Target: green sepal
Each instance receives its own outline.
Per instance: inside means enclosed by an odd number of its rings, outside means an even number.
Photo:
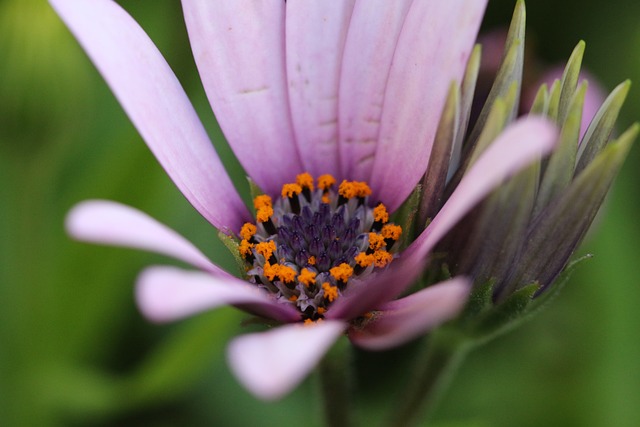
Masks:
[[[468,237],[465,247],[459,260],[461,271],[471,271],[476,279],[483,282],[492,278],[503,278],[507,273],[523,242],[529,222],[539,179],[540,162],[536,161],[519,173],[493,192],[483,204],[474,229]]]
[[[516,269],[512,272],[509,286],[513,288],[536,280],[543,284],[549,283],[563,267],[588,229],[599,209],[633,142],[637,137],[640,126],[635,124],[615,141],[606,146],[601,152],[571,184],[568,188],[557,197],[531,224],[521,258],[515,263]]]
[[[574,49],[568,61],[562,76],[561,85],[561,90],[559,102],[558,119],[557,123],[562,124],[571,110],[571,106],[572,105],[578,82],[585,49],[585,41],[580,41]]]
[[[565,120],[563,124],[556,148],[550,157],[546,165],[532,217],[536,217],[538,213],[542,211],[544,207],[569,185],[573,177],[573,170],[575,165],[583,111],[584,101],[587,89],[587,83],[586,81],[581,84],[574,97]]]
[[[504,129],[507,123],[508,117],[508,111],[509,107],[507,97],[496,99],[487,117],[484,125],[476,142],[465,166],[465,170],[468,171],[486,149],[500,134]],[[516,88],[513,85],[512,90]]]
[[[459,318],[461,322],[471,321],[477,318],[477,316],[489,310],[493,305],[493,296],[495,284],[495,280],[487,280],[478,285],[475,285],[471,291],[466,304]]]
[[[416,236],[411,236],[414,225],[416,215],[418,211],[421,196],[423,192],[421,184],[418,184],[409,196],[397,211],[393,214],[392,219],[393,222],[401,226],[403,231],[399,242],[397,242],[398,250],[404,249]]]
[[[501,303],[499,303],[479,317],[471,329],[468,330],[469,335],[477,342],[488,341],[496,337],[517,327],[525,318],[529,307],[533,300],[533,297],[540,287],[537,283],[533,283],[520,289],[513,293]]]
[[[240,255],[239,248],[239,243],[238,239],[233,237],[226,234],[221,231],[218,232],[218,237],[224,245],[231,253],[238,267],[240,273],[244,277],[246,273],[245,270],[246,263]]]
[[[516,5],[505,44],[505,54],[498,71],[496,78],[482,110],[470,136],[470,142],[474,143],[479,137],[496,100],[504,98],[511,89],[512,85],[516,85],[516,101],[510,110],[506,112],[508,121],[513,120],[517,115],[523,68],[524,56],[526,14],[525,4],[523,0],[519,0]]]
[[[247,181],[248,181],[251,199],[252,200],[261,195],[265,194],[264,192],[257,184],[254,180],[247,176]]]
[[[482,48],[481,45],[476,45],[473,50],[469,58],[463,79],[460,92],[460,105],[459,122],[453,144],[448,179],[452,174],[458,167],[461,161],[464,139],[467,133],[470,118],[481,61]]]
[[[534,314],[540,311],[544,308],[559,295],[560,291],[565,287],[575,269],[585,261],[591,259],[594,255],[587,254],[570,262],[563,270],[558,277],[553,283],[547,286],[540,294],[535,297],[533,302],[530,306],[529,313]]]
[[[549,99],[549,90],[546,83],[540,86],[530,109],[529,114],[534,115],[546,115],[548,107]]]
[[[460,112],[460,91],[457,84],[453,83],[450,88],[443,112],[439,123],[432,149],[427,170],[422,182],[422,191],[420,195],[416,234],[420,233],[426,226],[427,219],[435,216],[440,209],[444,202],[444,192],[455,136],[459,132],[458,127]]]
[[[588,128],[581,144],[578,156],[579,160],[575,170],[575,177],[586,168],[607,143],[613,130],[621,108],[624,103],[630,88],[631,82],[627,80],[616,87],[607,98],[595,116]]]
[[[546,111],[546,116],[557,123],[561,89],[561,83],[559,79],[555,79],[550,89],[549,96],[549,100]]]

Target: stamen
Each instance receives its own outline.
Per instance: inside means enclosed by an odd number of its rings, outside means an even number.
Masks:
[[[379,250],[373,254],[374,260],[374,264],[377,268],[381,268],[386,266],[388,264],[393,260],[393,256],[388,252],[384,250]]]
[[[306,172],[296,176],[296,183],[302,187],[303,188],[308,188],[309,190],[313,190],[314,188],[314,181],[312,175]]]
[[[251,262],[253,261],[253,254],[252,249],[255,245],[249,242],[245,239],[244,239],[240,242],[239,249],[240,255],[245,259]]]
[[[370,250],[375,251],[379,250],[380,249],[384,246],[385,246],[385,238],[379,234],[375,233],[371,232],[373,233],[369,233],[369,246]]]
[[[374,263],[375,259],[373,255],[372,254],[368,254],[364,252],[360,252],[355,258],[356,263],[357,262],[358,266],[365,268],[369,266]]]
[[[276,250],[276,245],[274,241],[268,241],[266,242],[260,242],[255,246],[256,252],[264,256],[265,261],[268,261],[276,264],[277,260],[272,260],[273,254]]]
[[[382,228],[381,233],[384,238],[386,243],[387,249],[391,249],[395,242],[399,240],[402,232],[402,227],[398,225],[392,224],[387,224]]]
[[[375,207],[373,211],[374,217],[374,221],[384,223],[388,222],[389,218],[389,214],[388,213],[385,205],[381,203]]]
[[[339,188],[338,192],[340,196],[346,199],[349,199],[355,197],[357,193],[358,195],[357,189],[356,182],[351,181],[343,180],[339,187]]]
[[[291,198],[295,195],[299,195],[302,191],[302,187],[300,185],[296,184],[284,184],[282,188],[281,195],[282,193],[282,197]]]
[[[392,224],[388,224],[383,227],[381,232],[382,236],[386,239],[391,239],[396,241],[400,238],[402,231],[402,227],[398,225]]]
[[[317,273],[311,271],[305,268],[303,268],[300,273],[297,279],[301,283],[302,283],[307,287],[311,286],[311,285],[315,284],[315,280]]]
[[[314,189],[314,182],[313,178],[311,174],[305,172],[296,176],[296,183],[302,188],[302,192],[307,202],[311,202],[311,193]]]
[[[295,282],[294,281],[296,277],[296,271],[292,268],[288,266],[281,265],[280,267],[279,276],[282,282],[289,283]]]
[[[318,187],[324,191],[329,191],[331,188],[336,182],[335,178],[332,175],[328,174],[324,174],[326,175],[321,175],[318,179]]]
[[[252,240],[253,237],[257,231],[257,227],[253,224],[249,223],[245,223],[242,227],[240,231],[240,236],[244,239],[248,241]]]
[[[372,226],[372,230],[379,231],[385,223],[387,223],[389,219],[389,215],[386,208],[385,204],[379,203],[373,211],[374,218],[374,222]]]
[[[338,288],[334,286],[331,286],[329,282],[325,282],[322,284],[322,288],[324,292],[324,298],[328,300],[330,303],[337,299],[338,295]]]
[[[338,266],[331,268],[329,271],[334,278],[340,282],[346,283],[353,274],[353,269],[349,264],[343,263]]]

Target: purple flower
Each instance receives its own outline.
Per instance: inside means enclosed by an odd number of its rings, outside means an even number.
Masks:
[[[487,1],[476,0],[440,1],[248,1],[183,0],[184,14],[196,63],[214,113],[233,151],[253,181],[270,197],[264,220],[260,219],[260,202],[257,223],[239,197],[178,80],[149,38],[128,14],[111,0],[50,0],[95,63],[151,150],[189,202],[215,227],[249,248],[241,254],[249,272],[242,280],[221,269],[181,236],[135,209],[107,201],[85,201],[71,211],[67,224],[70,234],[80,240],[140,248],[166,254],[189,263],[202,271],[187,271],[173,267],[150,267],[139,276],[136,296],[142,312],[153,321],[171,321],[228,303],[280,323],[277,328],[236,338],[229,346],[229,363],[241,382],[260,398],[277,398],[295,387],[317,363],[329,347],[346,331],[353,343],[367,349],[384,349],[399,345],[454,317],[465,304],[471,281],[460,276],[397,299],[420,277],[432,248],[466,213],[508,177],[552,150],[557,130],[542,118],[524,118],[513,123],[488,147],[465,175],[429,225],[387,265],[359,264],[358,254],[372,255],[374,235],[382,234],[373,210],[380,205],[395,213],[425,173],[451,83],[461,81]],[[286,197],[282,188],[307,172],[318,178],[326,174],[346,183],[363,184],[370,192],[350,195],[335,187],[310,185]],[[381,248],[391,255],[394,242],[385,238]],[[313,275],[309,291],[302,270]],[[256,245],[275,243],[272,251]],[[347,266],[344,275],[333,268]]]

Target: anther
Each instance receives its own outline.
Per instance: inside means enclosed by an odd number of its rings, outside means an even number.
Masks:
[[[302,193],[305,198],[307,202],[311,202],[311,195],[314,188],[313,181],[313,177],[308,173],[303,173],[296,176],[296,182],[302,189]]]

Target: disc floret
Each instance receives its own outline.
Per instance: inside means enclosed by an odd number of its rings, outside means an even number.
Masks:
[[[313,321],[322,318],[329,306],[341,296],[351,283],[362,279],[376,269],[386,267],[393,259],[391,248],[401,235],[401,227],[389,222],[389,215],[384,204],[380,203],[373,207],[369,205],[370,187],[364,182],[343,180],[337,187],[335,178],[330,175],[321,175],[316,181],[308,172],[297,176],[295,182],[284,184],[279,198],[274,201],[269,195],[258,195],[254,200],[256,223],[245,223],[238,234],[241,239],[238,250],[247,267],[247,273],[249,281],[275,295],[279,302],[294,305],[302,314],[303,321]]]

